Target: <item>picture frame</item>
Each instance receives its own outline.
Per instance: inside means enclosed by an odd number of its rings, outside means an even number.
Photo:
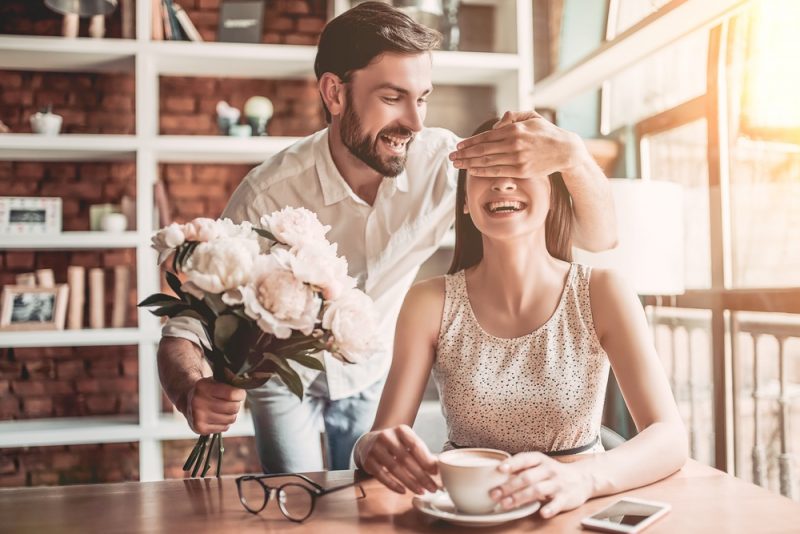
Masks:
[[[220,42],[261,43],[264,12],[264,5],[263,0],[225,0],[220,5],[219,23],[217,39]]]
[[[57,197],[0,197],[0,234],[11,235],[56,234],[60,233],[62,228],[62,199]]]
[[[17,285],[10,285],[4,286],[0,300],[0,331],[62,330],[64,329],[65,320],[69,290],[67,284],[59,284],[54,287],[32,287]]]

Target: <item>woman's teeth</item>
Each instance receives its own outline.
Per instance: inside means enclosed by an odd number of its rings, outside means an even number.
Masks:
[[[514,212],[519,211],[525,208],[525,204],[519,201],[499,201],[495,202],[491,202],[487,204],[487,208],[491,213]]]

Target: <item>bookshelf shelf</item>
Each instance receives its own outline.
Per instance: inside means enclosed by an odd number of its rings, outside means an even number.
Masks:
[[[0,422],[0,447],[26,447],[60,445],[65,445],[138,441],[142,433],[136,416],[123,416],[101,417],[84,417],[10,421]]]
[[[0,36],[0,69],[17,69],[45,71],[94,72],[130,72],[134,70],[135,59],[138,49],[137,42],[133,40],[80,38],[68,39],[56,37],[22,36],[6,36]]]
[[[67,232],[50,235],[38,235],[0,236],[0,250],[25,250],[36,249],[61,250],[84,249],[134,248],[142,244],[149,244],[149,234],[146,236],[137,232],[112,233],[97,231]]]
[[[161,162],[189,162],[198,163],[203,162],[226,163],[260,163],[270,155],[278,152],[289,146],[299,139],[294,137],[259,137],[241,138],[226,136],[159,136],[156,141],[154,150],[157,160]]]
[[[56,136],[48,136],[33,134],[1,134],[0,139],[0,160],[29,161],[108,161],[131,160],[135,159],[136,153],[138,147],[136,137],[131,135],[112,135],[64,134]]]
[[[117,328],[95,329],[86,328],[78,330],[28,331],[0,331],[0,348],[11,347],[15,348],[32,347],[60,347],[136,345],[148,339],[152,344],[158,341],[159,331],[146,332],[137,328]]]

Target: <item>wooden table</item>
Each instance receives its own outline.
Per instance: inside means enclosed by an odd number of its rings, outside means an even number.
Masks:
[[[236,533],[303,532],[343,534],[353,532],[374,534],[394,532],[460,532],[465,530],[487,532],[580,532],[580,520],[620,497],[614,496],[592,500],[575,510],[545,521],[536,515],[492,528],[468,529],[428,519],[412,507],[410,494],[396,495],[371,478],[362,482],[367,498],[356,500],[354,491],[346,490],[321,498],[314,513],[305,523],[297,524],[284,520],[273,501],[259,516],[248,514],[238,502],[235,477],[216,479],[190,479],[143,483],[136,482],[63,487],[0,489],[0,531],[17,533],[104,532]],[[660,482],[632,491],[627,494],[672,503],[672,512],[648,529],[646,533],[740,533],[800,532],[800,504],[691,460],[680,472]],[[351,481],[354,474],[351,470],[309,475],[325,486]]]

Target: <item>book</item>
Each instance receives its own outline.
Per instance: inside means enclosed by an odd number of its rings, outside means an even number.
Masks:
[[[55,283],[54,273],[52,269],[46,268],[44,269],[39,269],[35,271],[37,282],[37,287],[50,288],[54,288],[56,284]]]
[[[89,322],[90,328],[105,328],[105,281],[104,270],[101,268],[93,268],[89,270]]]
[[[36,287],[37,284],[36,275],[35,273],[22,273],[15,276],[16,285],[28,287]]]
[[[134,23],[133,0],[120,0],[121,21],[122,25],[121,30],[123,39],[131,39],[135,38],[134,31]]]
[[[67,282],[69,289],[69,295],[67,319],[67,329],[80,329],[83,327],[85,290],[85,270],[83,266],[68,266],[67,275]]]
[[[161,0],[160,12],[162,20],[163,28],[164,40],[173,40],[172,29],[168,14],[169,12],[166,4],[166,0]]]
[[[164,30],[161,13],[161,0],[151,0],[151,40],[156,41],[160,41],[164,39]]]
[[[191,41],[200,42],[204,41],[202,37],[192,22],[189,16],[186,12],[180,5],[173,1],[173,10],[176,18],[185,36]]]
[[[172,0],[163,0],[166,11],[167,18],[170,29],[171,37],[172,40],[183,40],[183,36],[181,32],[179,24],[177,20],[174,12]]]
[[[158,217],[156,224],[159,228],[167,226],[173,222],[170,211],[168,196],[163,181],[157,180],[154,184],[154,197],[156,209],[154,212]]]
[[[126,265],[119,265],[114,267],[114,284],[112,308],[111,321],[111,327],[116,328],[120,328],[126,326],[130,285],[130,268]]]

